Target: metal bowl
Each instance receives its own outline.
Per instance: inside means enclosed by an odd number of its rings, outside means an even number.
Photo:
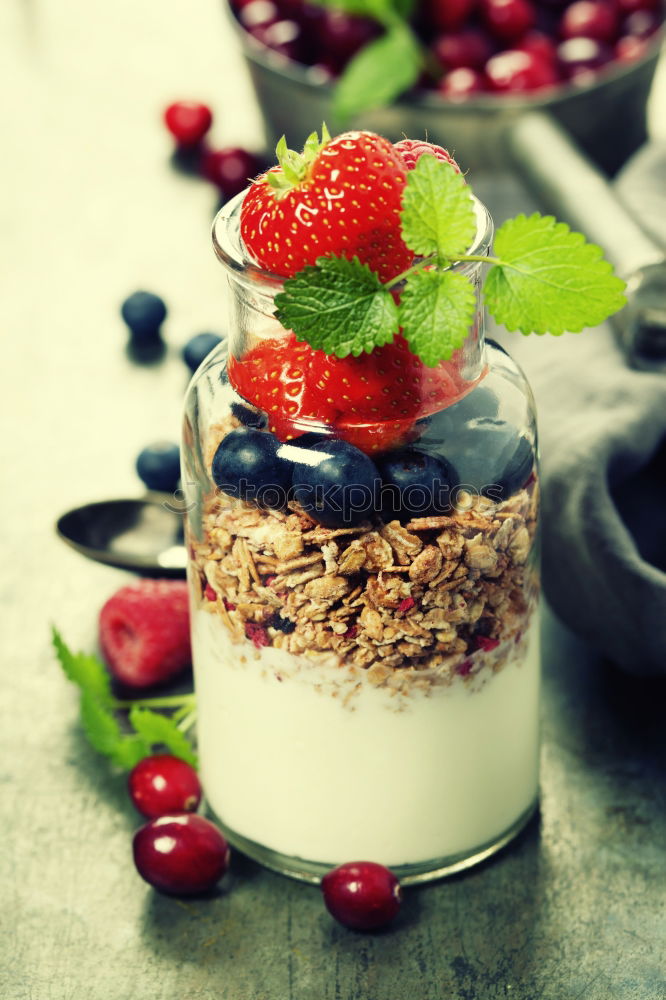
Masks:
[[[564,86],[547,95],[534,97],[486,95],[456,103],[425,92],[417,98],[404,99],[391,106],[366,112],[354,119],[351,126],[371,129],[394,140],[407,135],[412,137],[424,136],[447,147],[467,169],[496,168],[508,163],[502,135],[515,119],[527,110],[543,110],[554,116],[576,140],[585,153],[611,176],[646,139],[646,106],[660,50],[660,42],[657,37],[642,59],[629,65],[618,64],[585,86]],[[269,149],[284,134],[292,147],[300,148],[306,136],[324,121],[332,124],[332,85],[315,81],[307,68],[290,62],[260,45],[232,18],[253,83],[263,118]]]

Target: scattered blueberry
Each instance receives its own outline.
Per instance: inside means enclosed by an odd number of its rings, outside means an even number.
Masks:
[[[292,483],[294,497],[309,515],[327,527],[355,525],[370,516],[377,509],[378,491],[380,479],[377,467],[363,452],[343,440],[330,440],[315,444],[309,451],[309,462],[304,460],[295,465]]]
[[[121,307],[121,315],[129,329],[133,339],[144,340],[158,339],[160,335],[160,327],[167,315],[167,311],[164,301],[158,296],[152,293],[144,291],[138,291],[126,298]]]
[[[533,447],[525,436],[506,422],[490,418],[479,418],[470,422],[459,433],[452,435],[447,444],[447,455],[456,470],[458,484],[480,493],[496,501],[505,500],[524,485],[532,472],[535,458]]]
[[[137,473],[148,489],[166,492],[173,492],[177,489],[180,476],[180,453],[178,444],[168,442],[158,442],[145,447],[140,453],[136,462]]]
[[[216,485],[227,494],[274,508],[280,508],[286,503],[293,467],[291,463],[277,455],[281,443],[270,433],[249,428],[239,428],[228,434],[218,446],[212,462],[211,472]]]
[[[399,516],[404,518],[427,516],[445,511],[451,504],[450,489],[456,482],[456,472],[444,458],[435,457],[415,448],[405,448],[388,454],[377,462],[383,480],[382,493],[382,512],[386,520]]]
[[[262,411],[252,407],[248,404],[232,403],[231,408],[232,414],[246,427],[260,429],[266,427],[268,420],[267,415]]]
[[[214,333],[208,332],[202,332],[192,337],[183,348],[182,355],[185,362],[193,374],[196,371],[204,360],[216,346],[222,342],[223,338]]]

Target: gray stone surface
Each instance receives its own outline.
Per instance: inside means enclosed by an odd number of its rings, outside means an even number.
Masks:
[[[177,351],[193,332],[222,325],[222,280],[209,248],[208,227],[216,199],[204,184],[177,175],[168,168],[169,143],[159,124],[160,108],[176,95],[211,99],[219,113],[216,137],[220,144],[259,141],[257,116],[215,2],[120,0],[106,7],[78,0],[6,0],[0,7],[2,102],[0,308],[3,343],[0,391],[3,409],[2,468],[3,721],[0,730],[3,831],[0,870],[3,890],[0,995],[8,1000],[475,1000],[663,1000],[666,993],[664,685],[618,677],[546,615],[541,817],[499,858],[465,875],[408,893],[400,920],[385,933],[362,936],[343,930],[326,915],[316,889],[281,878],[237,857],[218,897],[187,902],[156,895],[138,878],[131,863],[130,837],[138,822],[125,795],[124,780],[91,753],[78,727],[76,697],[55,666],[48,642],[48,623],[56,622],[72,646],[93,648],[97,609],[127,576],[81,559],[56,540],[52,525],[58,513],[78,503],[110,496],[139,495],[133,457],[148,440],[177,436],[186,374]],[[123,353],[124,331],[116,311],[121,298],[139,286],[154,289],[168,298],[170,355],[154,369],[132,366]]]

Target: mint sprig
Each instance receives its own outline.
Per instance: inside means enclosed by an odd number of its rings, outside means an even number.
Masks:
[[[520,215],[504,223],[496,233],[494,244],[497,261],[487,275],[484,292],[486,305],[495,319],[509,330],[530,333],[560,335],[566,331],[579,333],[583,328],[597,325],[625,304],[624,282],[614,275],[611,264],[604,259],[602,248],[586,241],[583,235],[570,230],[569,226],[551,216],[541,216],[535,213],[531,216]]]
[[[388,26],[383,34],[363,47],[348,63],[334,90],[332,112],[334,121],[342,125],[361,112],[388,104],[415,83],[421,72],[423,61],[421,46],[413,32],[404,22],[398,20]]]
[[[476,231],[476,218],[471,191],[464,178],[451,165],[443,163],[430,154],[419,159],[414,169],[409,172],[402,203],[401,226],[404,241],[415,254],[426,256],[435,255],[445,264],[467,250],[473,241]]]
[[[600,323],[625,305],[625,283],[613,273],[600,248],[549,215],[520,216],[501,225],[495,240],[496,257],[468,252],[476,233],[476,215],[470,187],[451,165],[426,154],[407,175],[401,215],[402,238],[417,258],[412,267],[385,285],[366,265],[331,254],[284,282],[284,291],[275,297],[277,319],[312,347],[340,357],[368,352],[385,344],[400,330],[413,352],[431,367],[448,358],[463,344],[473,321],[476,302],[475,278],[451,267],[461,263],[478,263],[490,267],[483,295],[485,303],[495,319],[512,331],[561,334],[566,330],[574,332]],[[399,305],[391,294],[400,291]]]
[[[316,266],[306,267],[284,285],[284,292],[275,297],[280,321],[286,326],[298,332],[297,336],[316,348],[339,357],[371,351],[377,346],[390,342],[398,329],[398,310],[393,298],[374,272],[356,258],[351,259],[331,256],[318,258]]]
[[[112,694],[109,676],[102,663],[97,657],[84,653],[74,653],[68,647],[57,630],[52,628],[52,643],[65,676],[80,689],[80,717],[85,734],[93,748],[110,759],[118,767],[127,770],[159,748],[164,748],[196,768],[197,759],[191,743],[185,734],[195,720],[195,700],[193,694],[121,701]],[[172,716],[156,712],[156,708],[175,710]]]

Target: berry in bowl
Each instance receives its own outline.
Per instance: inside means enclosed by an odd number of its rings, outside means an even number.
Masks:
[[[589,156],[612,174],[646,138],[646,106],[660,46],[663,14],[659,0],[446,0],[422,0],[416,3],[368,4],[365,18],[304,0],[231,0],[231,13],[264,118],[270,146],[284,133],[290,142],[300,141],[312,122],[325,120],[376,130],[395,139],[406,133],[448,143],[469,170],[505,163],[502,138],[507,126],[525,109],[544,109],[566,127]]]
[[[351,132],[333,138],[311,134],[301,155],[278,144],[278,163],[219,213],[212,237],[229,282],[229,338],[194,376],[186,400],[183,449],[193,653],[202,780],[206,797],[230,843],[269,867],[313,882],[352,857],[390,868],[402,882],[421,881],[470,866],[498,850],[526,824],[536,807],[538,742],[538,468],[533,401],[524,376],[506,352],[484,339],[484,304],[512,330],[559,333],[594,323],[623,304],[623,286],[596,249],[551,217],[518,217],[500,227],[491,257],[492,222],[447,151],[422,143],[393,143],[371,132]]]

